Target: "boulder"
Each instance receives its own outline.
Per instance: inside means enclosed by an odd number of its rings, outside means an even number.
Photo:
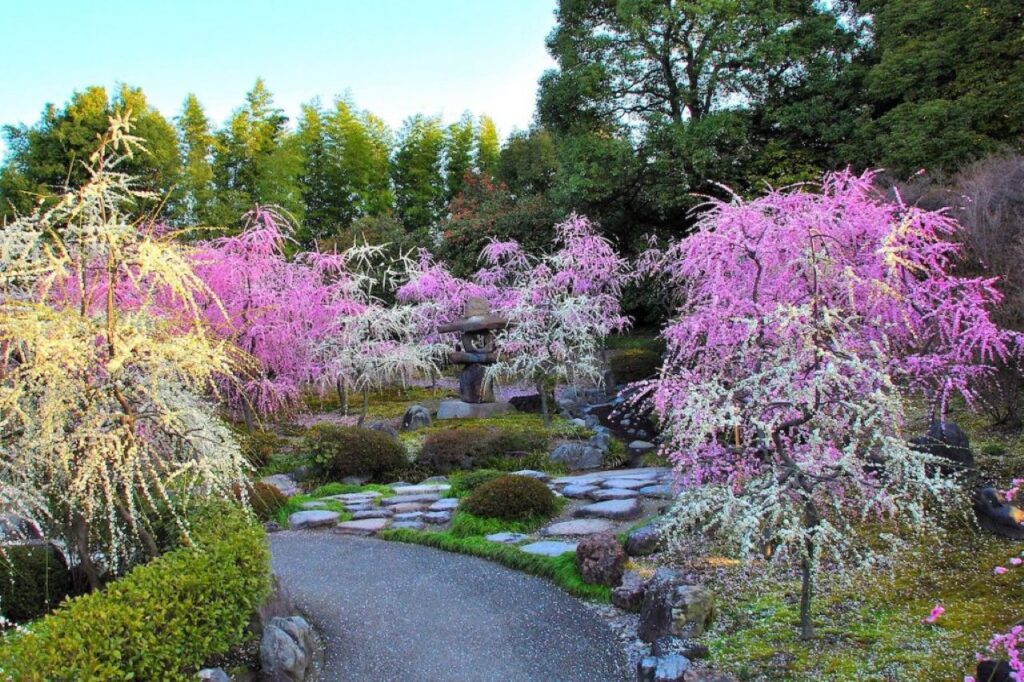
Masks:
[[[710,624],[714,614],[713,593],[703,586],[685,584],[677,572],[671,569],[658,569],[647,585],[640,613],[638,635],[642,641],[653,642],[666,635],[688,638],[700,637]]]
[[[532,394],[534,395],[516,396],[509,399],[509,402],[517,411],[527,413],[542,413],[542,402],[540,394]]]
[[[931,425],[925,435],[911,440],[911,445],[916,449],[948,461],[952,465],[944,468],[954,470],[961,470],[974,467],[974,457],[970,447],[970,442],[965,432],[953,422],[936,422]]]
[[[396,441],[399,439],[399,435],[398,431],[391,423],[384,421],[375,421],[369,423],[366,428],[386,435]]]
[[[683,682],[689,679],[687,673],[690,669],[690,661],[677,652],[658,656],[645,656],[637,663],[637,682]]]
[[[1014,505],[1007,502],[1001,493],[993,488],[988,487],[979,489],[975,493],[973,503],[974,510],[980,525],[987,530],[1001,536],[1016,540],[1024,539],[1024,511]]]
[[[275,474],[264,478],[260,481],[277,489],[282,494],[289,497],[300,493],[301,491],[295,479],[285,474]]]
[[[571,470],[596,469],[602,466],[605,453],[600,449],[585,443],[569,442],[558,445],[549,455],[550,461],[561,463]]]
[[[639,612],[641,607],[645,590],[645,582],[637,571],[628,570],[623,573],[621,584],[613,589],[611,596],[612,604],[618,608],[630,612]]]
[[[661,532],[656,526],[649,524],[633,531],[629,534],[625,543],[624,548],[626,552],[629,556],[645,556],[656,552],[661,541]]]
[[[452,419],[485,419],[517,411],[511,404],[504,402],[478,403],[469,403],[459,400],[445,400],[440,403],[437,415],[437,420]]]
[[[577,567],[584,581],[588,583],[609,586],[616,586],[621,582],[626,562],[626,555],[618,541],[610,533],[600,533],[583,537],[576,548],[576,561]]]
[[[411,431],[431,426],[432,420],[430,410],[421,405],[413,405],[407,409],[402,418],[401,427],[401,431]]]
[[[260,657],[262,677],[269,682],[297,682],[305,679],[312,656],[312,630],[303,617],[293,616],[286,618],[279,617],[271,619],[264,629],[260,645]]]
[[[1016,679],[1012,669],[1007,661],[980,660],[977,665],[977,673],[974,678],[980,682],[1011,682]]]

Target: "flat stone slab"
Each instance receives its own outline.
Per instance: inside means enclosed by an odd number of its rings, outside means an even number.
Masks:
[[[674,497],[671,484],[660,484],[658,485],[645,486],[638,491],[644,496],[653,497],[666,498],[666,499]]]
[[[547,536],[578,536],[589,535],[611,531],[614,527],[612,523],[606,520],[593,518],[595,519],[579,519],[561,522],[553,524],[541,530],[540,533]]]
[[[451,513],[444,511],[431,511],[423,514],[421,520],[427,523],[436,524],[444,524],[451,520]]]
[[[326,507],[326,503],[321,501],[308,501],[310,502],[305,502],[300,505],[301,509],[307,510],[322,509]]]
[[[573,498],[584,498],[590,493],[599,489],[595,486],[591,485],[570,485],[565,487],[561,490],[561,494],[566,497]]]
[[[568,552],[574,552],[577,547],[577,543],[570,543],[558,541],[540,541],[521,546],[519,550],[532,554],[546,556],[556,557]]]
[[[575,516],[581,518],[606,518],[616,520],[629,520],[637,518],[642,515],[642,507],[636,498],[627,500],[610,500],[587,505],[576,510]]]
[[[380,503],[386,506],[392,506],[400,504],[408,504],[412,503],[421,504],[429,504],[437,501],[442,498],[434,492],[430,494],[422,494],[402,495],[385,498]]]
[[[547,481],[551,478],[547,473],[535,470],[526,469],[512,472],[512,475],[522,476],[536,479],[542,481]]]
[[[623,500],[636,498],[640,496],[639,491],[619,488],[599,488],[588,494],[588,497],[596,501],[617,500]]]
[[[451,487],[449,484],[419,484],[421,485],[403,486],[392,488],[396,496],[420,495],[427,494],[437,494],[449,491]]]
[[[374,505],[370,504],[347,504],[343,506],[347,512],[354,512],[372,510],[378,508]]]
[[[452,419],[484,419],[517,411],[510,403],[505,402],[483,403],[467,403],[460,400],[444,400],[438,405],[437,420]]]
[[[394,512],[388,509],[374,509],[372,510],[354,512],[352,519],[354,520],[377,519],[386,519],[391,518],[394,514]]]
[[[424,514],[424,512],[418,511],[413,512],[407,512],[395,514],[393,518],[395,522],[409,521],[420,520]]]
[[[289,525],[292,530],[301,530],[333,525],[336,523],[340,515],[338,512],[322,510],[305,511],[295,512],[289,516]]]
[[[606,476],[599,474],[583,474],[583,475],[559,477],[553,480],[552,484],[556,486],[560,486],[579,485],[583,486],[590,485],[599,485]]]
[[[454,511],[457,507],[459,500],[456,498],[442,498],[428,507],[431,512],[447,512]]]
[[[635,490],[655,482],[658,478],[610,478],[602,481],[602,487],[609,488],[630,489]]]
[[[390,518],[371,518],[369,519],[354,520],[340,523],[335,527],[335,532],[353,535],[372,535],[381,530],[388,527],[391,522]]]
[[[367,492],[347,493],[329,496],[320,499],[336,500],[344,503],[346,502],[369,501],[383,496],[381,493],[376,491],[365,491]]]
[[[396,513],[402,513],[420,511],[425,511],[428,507],[428,505],[423,503],[402,503],[386,507]]]
[[[630,442],[628,446],[629,449],[642,452],[653,450],[657,447],[656,445],[647,441],[639,440],[635,440]]]
[[[500,532],[484,536],[486,540],[493,542],[505,544],[512,544],[527,539],[529,536],[525,534],[512,532]]]
[[[410,520],[408,521],[396,521],[390,525],[390,529],[396,529],[415,530],[419,531],[424,529],[425,525],[422,521],[416,520]]]

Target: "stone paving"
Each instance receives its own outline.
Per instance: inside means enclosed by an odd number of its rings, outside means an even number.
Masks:
[[[542,472],[525,470],[514,473],[546,481],[554,492],[569,499],[563,513],[535,534],[497,533],[485,537],[491,541],[518,545],[522,551],[553,556],[574,550],[579,538],[597,533],[618,532],[627,528],[637,519],[656,514],[672,498],[671,469],[649,467],[591,472],[552,479]],[[330,528],[340,534],[369,536],[387,528],[417,530],[440,529],[450,522],[459,499],[445,496],[451,491],[448,483],[432,480],[419,485],[403,484],[393,486],[393,495],[387,497],[376,491],[340,494],[303,504],[303,511],[292,514],[289,518],[291,529]],[[339,514],[321,508],[325,499],[337,502],[353,517],[348,521],[338,522]]]

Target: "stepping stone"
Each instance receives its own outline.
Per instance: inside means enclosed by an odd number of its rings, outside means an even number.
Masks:
[[[437,493],[430,494],[419,494],[401,495],[390,497],[383,499],[381,503],[386,506],[390,506],[409,503],[418,503],[423,504],[435,502],[442,498]]]
[[[607,472],[616,477],[628,477],[647,476],[652,478],[656,478],[666,474],[672,474],[672,469],[665,467],[639,467],[641,468],[623,469]]]
[[[612,523],[603,519],[578,519],[553,524],[541,530],[539,534],[549,536],[578,536],[595,534],[611,531],[613,527]]]
[[[326,507],[326,503],[319,501],[309,501],[301,504],[300,507],[305,510],[322,509]]]
[[[338,512],[319,510],[304,511],[296,512],[289,516],[289,525],[292,530],[301,530],[333,525],[336,523],[340,515]]]
[[[609,500],[588,505],[576,510],[575,516],[582,518],[606,518],[616,520],[629,520],[637,518],[642,515],[642,507],[636,498],[627,500]]]
[[[399,529],[414,530],[419,531],[425,528],[424,522],[417,520],[411,520],[409,521],[396,521],[389,527],[392,529]]]
[[[554,557],[559,556],[567,552],[574,552],[577,547],[577,543],[569,543],[558,541],[539,541],[527,545],[521,546],[521,550],[530,554]]]
[[[429,510],[432,512],[450,512],[455,510],[458,504],[458,498],[443,498],[430,505]]]
[[[512,532],[500,532],[484,536],[485,539],[492,542],[507,544],[512,544],[528,538],[529,536],[525,534]]]
[[[372,493],[360,493],[342,494],[324,497],[320,499],[339,501],[343,503],[370,503],[383,495],[377,492]]]
[[[554,480],[552,484],[556,486],[581,485],[597,485],[607,476],[599,474],[586,474],[582,475],[561,477]]]
[[[372,535],[385,528],[392,522],[389,518],[371,518],[369,519],[354,520],[340,523],[335,527],[335,532],[343,534],[358,535],[364,536],[368,535]]]
[[[639,440],[635,440],[629,443],[628,448],[635,451],[644,452],[652,450],[656,448],[656,445],[647,441]]]
[[[444,524],[451,520],[451,513],[444,511],[433,511],[422,514],[422,519],[424,522],[434,524]]]
[[[421,511],[425,511],[428,507],[426,504],[420,503],[402,503],[387,507],[395,513],[401,513]]]
[[[377,519],[384,519],[391,518],[395,512],[387,509],[373,509],[375,510],[359,511],[354,513],[352,519],[354,520]]]
[[[639,492],[635,490],[624,489],[620,488],[599,488],[589,493],[588,497],[596,501],[617,500],[623,500],[636,498],[639,496]]]
[[[395,514],[393,518],[395,522],[414,521],[420,520],[424,512],[416,511],[414,512],[408,512]]]
[[[561,490],[561,494],[566,497],[573,498],[581,498],[585,497],[590,493],[599,489],[595,486],[589,485],[577,485],[576,484],[567,486]]]
[[[429,485],[423,485],[401,486],[393,488],[394,494],[401,497],[415,495],[424,495],[441,493],[450,490],[451,486],[447,484],[433,484]]]
[[[602,487],[607,488],[633,489],[637,489],[652,484],[658,479],[654,478],[610,478],[602,482]]]
[[[345,510],[349,512],[353,512],[366,511],[372,510],[376,508],[374,505],[366,504],[345,504]]]
[[[664,484],[654,485],[643,487],[639,491],[642,495],[650,497],[666,498],[666,499],[674,497],[671,485],[666,483]]]
[[[522,476],[532,478],[543,481],[547,481],[551,478],[547,473],[535,470],[526,469],[512,472],[512,475]]]

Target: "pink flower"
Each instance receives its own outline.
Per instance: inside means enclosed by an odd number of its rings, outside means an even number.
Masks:
[[[941,603],[936,603],[927,617],[923,619],[922,623],[933,624],[937,621],[940,616],[944,614],[945,610]]]
[[[1007,572],[1007,568],[1000,566],[998,566],[994,568],[993,573],[996,575],[1001,575]]]
[[[1009,563],[1014,566],[1019,566],[1024,562],[1021,558],[1017,557],[1014,557],[1009,559]]]
[[[973,676],[967,675],[969,676],[965,676],[963,682],[976,682],[975,677]]]

